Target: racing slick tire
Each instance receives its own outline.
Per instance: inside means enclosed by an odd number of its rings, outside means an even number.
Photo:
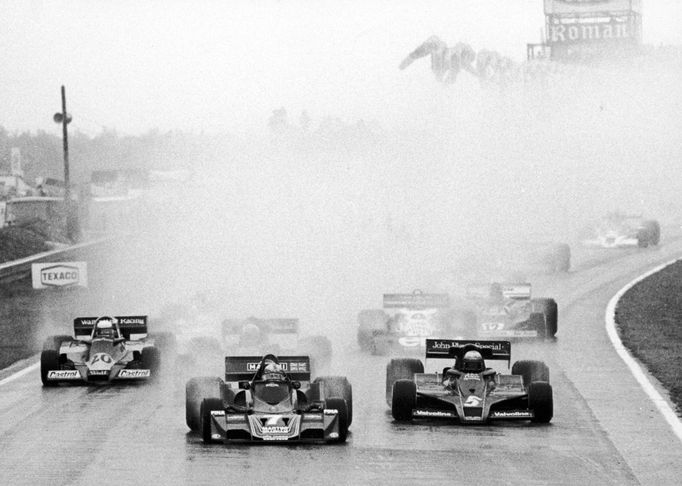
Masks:
[[[553,416],[553,396],[551,384],[541,381],[530,383],[528,394],[528,403],[529,409],[534,411],[534,416],[530,421],[537,423],[549,423]]]
[[[643,226],[649,237],[648,241],[650,245],[655,246],[659,244],[660,240],[660,225],[657,221],[653,220],[648,220],[643,222]]]
[[[154,380],[158,379],[161,366],[161,353],[158,347],[153,346],[149,346],[142,349],[141,354],[141,366],[145,369],[149,369],[150,371],[151,379]]]
[[[514,363],[511,370],[511,375],[522,375],[524,386],[528,389],[533,382],[544,382],[549,383],[550,379],[550,374],[548,366],[544,362],[535,360],[519,360]]]
[[[358,324],[357,341],[361,350],[368,352],[373,350],[374,346],[374,337],[375,331],[385,331],[387,326],[388,316],[383,310],[378,310],[369,309],[363,310],[358,314]]]
[[[339,437],[331,441],[335,443],[345,443],[347,439],[349,425],[348,418],[348,411],[346,401],[342,398],[331,398],[326,400],[325,401],[325,409],[337,410],[338,414],[339,428]]]
[[[342,398],[346,401],[347,415],[347,426],[351,427],[353,414],[352,413],[353,407],[352,386],[345,376],[324,376],[316,378],[313,382],[313,384],[319,384],[323,389],[325,398]]]
[[[210,444],[220,442],[213,438],[211,432],[211,412],[214,411],[224,410],[222,400],[218,398],[205,398],[201,401],[200,408],[200,422],[202,439],[205,444]]]
[[[54,350],[59,352],[62,342],[67,341],[72,341],[71,336],[67,335],[56,335],[52,336],[49,336],[44,342],[42,350]]]
[[[537,299],[533,299],[535,304],[541,309],[545,317],[546,330],[545,337],[550,338],[554,338],[558,329],[558,307],[556,301],[551,298],[539,298]]]
[[[60,370],[59,356],[59,352],[53,349],[46,349],[41,352],[41,379],[43,386],[48,387],[52,387],[58,384],[56,381],[49,381],[47,378],[49,371]]]
[[[204,397],[213,397],[220,393],[220,389],[223,382],[221,378],[217,377],[197,377],[189,379],[185,387],[186,409],[186,423],[190,430],[197,432],[200,430],[201,423],[200,406]]]
[[[408,380],[398,380],[393,384],[391,410],[393,418],[397,421],[411,421],[413,417],[413,410],[416,406],[416,385],[414,381]]]
[[[386,373],[386,400],[389,407],[392,407],[393,402],[392,398],[394,387],[394,383],[400,380],[407,380],[412,381],[416,373],[424,373],[424,366],[421,360],[412,358],[394,358],[387,364]]]

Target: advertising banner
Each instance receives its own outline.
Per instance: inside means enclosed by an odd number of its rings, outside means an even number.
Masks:
[[[51,263],[36,263],[32,264],[32,284],[34,289],[39,289],[78,286],[87,287],[87,262],[53,262]]]
[[[631,12],[642,13],[642,0],[544,0],[544,9],[546,15],[594,14],[605,13],[611,14],[616,13]]]
[[[612,19],[611,21],[598,23],[592,22],[586,22],[566,24],[550,24],[548,27],[548,43],[553,44],[596,42],[637,38],[637,33],[630,20],[622,21],[616,21]]]

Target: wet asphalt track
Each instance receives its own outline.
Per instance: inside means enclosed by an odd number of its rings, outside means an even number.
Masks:
[[[347,444],[330,446],[301,445],[207,446],[184,425],[184,395],[172,380],[156,385],[42,389],[37,369],[0,387],[0,484],[103,485],[164,484],[412,484],[431,482],[457,484],[678,484],[682,473],[682,443],[670,430],[610,346],[604,327],[604,310],[609,299],[627,282],[650,267],[682,254],[682,242],[676,241],[655,250],[614,252],[577,258],[576,270],[551,282],[547,277],[534,281],[534,293],[554,296],[560,305],[559,333],[556,342],[512,345],[512,359],[544,359],[550,367],[555,403],[555,417],[548,427],[519,422],[470,427],[440,422],[394,424],[384,400],[385,358],[362,355],[354,345],[354,325],[349,326],[346,343],[334,343],[336,352],[332,372],[348,375],[354,387],[354,420]],[[348,350],[342,364],[339,356],[344,344]]]

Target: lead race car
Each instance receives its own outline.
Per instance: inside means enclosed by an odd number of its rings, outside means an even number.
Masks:
[[[147,316],[122,316],[116,317],[104,316],[99,318],[89,317],[78,317],[74,319],[74,338],[64,335],[51,336],[46,340],[41,356],[41,379],[44,386],[54,386],[61,382],[83,382],[93,384],[98,384],[121,380],[145,380],[156,377],[160,369],[161,353],[154,338],[148,337],[147,326]]]
[[[206,377],[189,379],[186,388],[186,421],[191,430],[201,433],[204,443],[223,442],[299,442],[303,441],[328,443],[345,442],[352,419],[352,388],[347,379],[341,376],[331,376],[311,381],[310,360],[307,356],[276,356],[271,353],[261,357],[253,356],[225,357],[225,379]]]
[[[583,246],[610,249],[634,247],[644,248],[659,245],[661,233],[660,224],[654,220],[649,220],[637,215],[629,215],[618,212],[608,213],[600,222],[583,232],[582,241]]]
[[[436,418],[455,419],[464,424],[478,424],[496,420],[527,420],[540,423],[548,423],[553,418],[553,396],[548,367],[542,361],[516,361],[511,369],[511,374],[504,374],[486,367],[485,360],[505,360],[508,366],[511,360],[511,345],[509,341],[482,341],[435,339],[427,339],[426,359],[454,359],[454,365],[432,373],[424,373],[424,363],[415,359],[393,359],[387,367],[386,390],[387,400],[396,421],[410,421],[416,418]]]
[[[383,294],[383,310],[366,309],[358,313],[358,325],[357,340],[361,350],[377,355],[383,355],[391,353],[401,353],[421,352],[424,348],[426,338],[438,335],[447,335],[454,332],[452,328],[454,324],[449,313],[450,301],[448,294],[429,294],[416,290],[409,294]]]

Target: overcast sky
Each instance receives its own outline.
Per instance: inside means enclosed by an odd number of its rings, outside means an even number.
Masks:
[[[476,49],[493,49],[522,62],[527,42],[538,42],[544,22],[542,0],[359,0],[355,1],[193,0],[110,0],[58,1],[36,0],[0,0],[2,15],[0,22],[0,102],[3,107],[0,124],[9,130],[59,130],[50,118],[60,107],[59,86],[66,84],[69,109],[74,115],[73,128],[94,136],[106,127],[133,134],[153,128],[212,132],[263,128],[271,111],[282,105],[295,115],[306,109],[315,120],[330,114],[352,122],[358,118],[400,121],[400,104],[409,100],[415,83],[434,83],[426,59],[404,71],[396,69],[402,58],[430,35],[439,35],[446,43],[468,42]],[[682,2],[675,0],[644,0],[644,35],[646,43],[682,44],[679,24],[682,17]]]

